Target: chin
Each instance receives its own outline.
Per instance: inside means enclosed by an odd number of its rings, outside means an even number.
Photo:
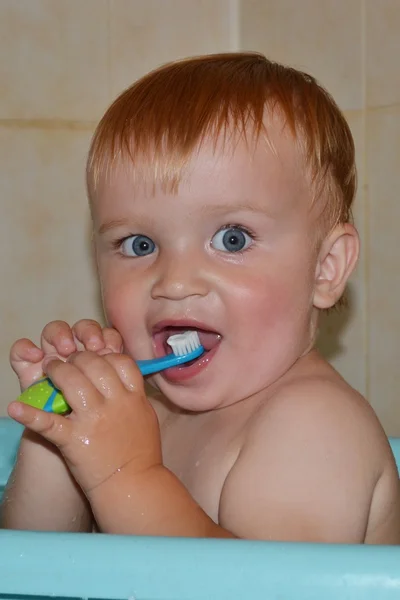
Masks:
[[[198,413],[211,411],[221,408],[225,405],[224,400],[219,393],[215,393],[215,389],[209,392],[205,389],[191,389],[183,385],[171,385],[163,381],[161,384],[157,385],[157,389],[175,406],[181,410]]]

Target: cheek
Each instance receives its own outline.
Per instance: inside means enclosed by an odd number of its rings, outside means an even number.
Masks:
[[[136,286],[131,273],[113,261],[114,260],[100,260],[98,269],[102,295],[103,305],[106,315],[110,322],[115,326],[120,319],[124,319],[125,315],[130,312],[129,307],[135,304],[138,299],[138,294],[134,294]]]
[[[262,279],[256,278],[236,283],[242,294],[234,299],[231,294],[229,327],[232,335],[228,335],[230,343],[228,347],[231,352],[230,356],[241,374],[238,380],[242,380],[244,388],[238,391],[246,395],[268,385],[282,375],[295,361],[309,344],[310,338],[310,326],[312,314],[312,295],[310,291],[310,279],[303,268],[303,272],[291,273],[287,270],[267,276]],[[229,299],[225,301],[228,306]]]
[[[313,286],[313,278],[310,270],[289,268],[273,273],[267,273],[262,277],[236,279],[232,288],[230,296],[230,301],[235,303],[237,310],[242,313],[241,321],[258,324],[262,330],[263,324],[275,327],[284,326],[285,323],[307,319],[312,306]]]
[[[144,318],[142,305],[144,304],[140,301],[139,295],[129,286],[125,285],[119,285],[115,282],[103,282],[102,292],[103,304],[104,310],[108,324],[118,330],[122,337],[124,342],[125,348],[130,350],[129,346],[132,339],[139,339],[141,330],[143,329]]]
[[[271,336],[275,330],[279,335],[286,326],[288,318],[288,314],[291,310],[291,295],[288,289],[277,285],[275,281],[274,284],[267,287],[260,286],[253,288],[252,292],[245,297],[241,298],[240,306],[241,316],[240,321],[244,326],[245,331],[254,340],[259,339],[263,340],[266,335]]]

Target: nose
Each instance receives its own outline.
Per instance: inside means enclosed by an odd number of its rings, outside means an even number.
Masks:
[[[193,296],[206,296],[209,290],[208,279],[205,272],[204,265],[193,254],[185,253],[173,253],[171,255],[160,257],[158,261],[156,275],[153,283],[151,295],[153,299],[162,298],[173,300],[181,300]]]

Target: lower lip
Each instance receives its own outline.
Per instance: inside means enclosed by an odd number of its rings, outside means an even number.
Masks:
[[[188,366],[182,366],[172,367],[161,372],[160,375],[170,382],[181,382],[193,378],[201,372],[208,366],[218,350],[220,344],[218,343],[214,348],[204,354],[194,363]]]

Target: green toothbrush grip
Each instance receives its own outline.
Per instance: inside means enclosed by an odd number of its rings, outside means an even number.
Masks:
[[[20,402],[48,412],[52,412],[58,414],[66,414],[71,410],[60,390],[57,389],[47,377],[36,382],[26,389],[16,400]]]

